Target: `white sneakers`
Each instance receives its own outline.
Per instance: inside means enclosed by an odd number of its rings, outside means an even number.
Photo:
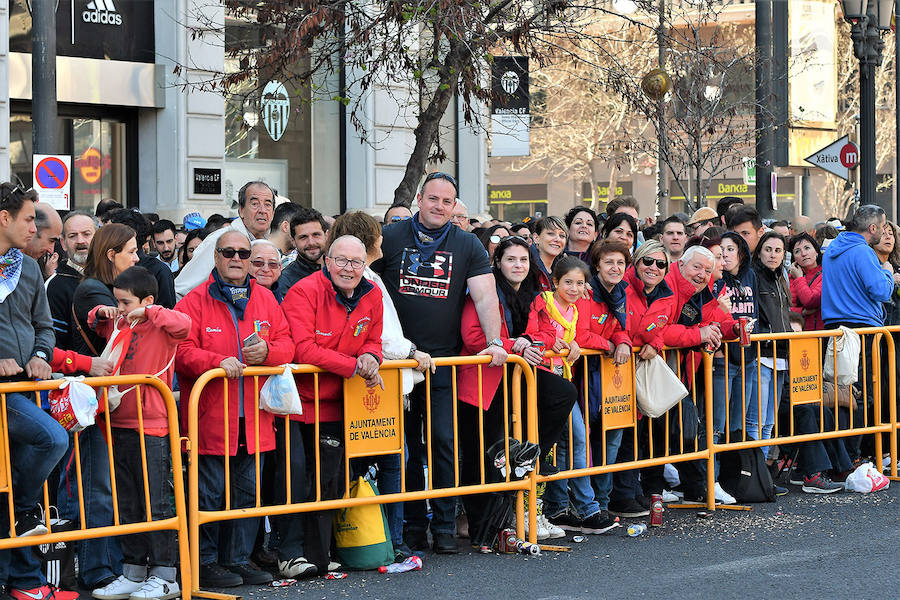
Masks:
[[[545,540],[550,538],[550,533],[542,519],[543,515],[538,515],[536,520],[537,524],[537,531],[536,538],[539,540]],[[525,514],[525,536],[529,536],[529,515],[527,511]]]
[[[308,562],[303,556],[286,561],[279,561],[278,564],[280,573],[283,577],[297,579],[315,575],[317,574],[317,570],[316,566]]]
[[[716,481],[714,490],[715,500],[723,504],[728,505],[736,504],[736,499],[721,487],[720,483]]]
[[[176,582],[169,582],[155,575],[150,575],[138,590],[131,594],[130,600],[166,600],[180,596],[180,585]]]
[[[550,539],[557,539],[566,537],[566,532],[561,528],[549,522],[549,521],[545,515],[542,514],[538,516],[538,522],[548,531]]]
[[[678,502],[684,495],[680,496],[668,490],[664,489],[661,494],[663,503],[671,503]]]
[[[164,600],[180,596],[180,585],[176,582],[169,582],[153,574],[144,581],[133,581],[121,575],[109,584],[92,591],[92,596],[99,600]]]

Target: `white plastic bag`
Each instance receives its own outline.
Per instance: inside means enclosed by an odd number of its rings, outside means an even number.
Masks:
[[[82,381],[82,377],[76,378],[64,378],[58,389],[50,391],[48,395],[51,414],[67,431],[76,432],[82,431],[87,427],[95,424],[95,418],[98,408],[98,404],[96,391]]]
[[[635,369],[635,392],[637,405],[642,413],[652,418],[661,416],[679,403],[681,399],[688,395],[688,391],[678,377],[661,357],[658,355],[651,360],[638,360]]]
[[[260,408],[272,414],[285,415],[302,415],[302,406],[292,369],[297,366],[292,364],[286,364],[281,374],[269,376],[265,383],[260,391]]]
[[[831,338],[828,342],[824,364],[824,380],[834,382],[839,386],[851,385],[857,382],[861,346],[859,334],[848,328],[841,326],[842,336],[838,338]],[[835,362],[834,357],[835,347],[837,352],[837,377],[835,381]]]
[[[870,461],[856,468],[846,479],[846,489],[852,491],[863,493],[867,493],[884,489],[889,488],[889,479],[877,470]]]

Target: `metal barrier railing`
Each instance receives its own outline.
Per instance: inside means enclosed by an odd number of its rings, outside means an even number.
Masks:
[[[12,484],[12,466],[7,408],[8,394],[33,394],[39,407],[39,392],[59,389],[60,380],[6,383],[0,384],[0,427],[3,433],[0,448],[0,491],[6,493],[12,537],[0,539],[0,549],[4,549],[115,536],[173,530],[177,535],[182,598],[189,600],[192,585],[189,564],[187,520],[184,500],[185,496],[182,475],[181,450],[176,403],[169,387],[154,375],[124,375],[111,377],[85,378],[83,382],[99,391],[100,409],[109,415],[108,386],[135,386],[124,401],[129,401],[133,392],[137,411],[140,454],[145,521],[124,523],[119,512],[115,465],[115,450],[112,427],[108,418],[91,427],[101,427],[106,441],[105,452],[109,465],[110,488],[112,492],[112,522],[103,526],[90,527],[86,524],[84,500],[85,491],[82,478],[80,437],[84,432],[74,434],[74,456],[79,524],[77,529],[66,531],[54,531],[50,516],[50,494],[47,482],[43,484],[43,507],[48,534],[19,537],[15,535],[15,491]],[[174,517],[154,519],[152,513],[146,453],[142,396],[144,385],[156,390],[165,401],[174,491]]]
[[[393,448],[359,449],[349,445],[351,419],[343,418],[344,449],[343,466],[344,496],[339,498],[323,498],[321,475],[322,460],[318,443],[314,443],[314,483],[306,501],[290,502],[291,463],[286,459],[284,484],[288,501],[284,504],[266,505],[262,500],[260,469],[260,419],[259,396],[263,377],[282,373],[284,367],[247,367],[242,377],[254,379],[252,407],[254,446],[254,498],[250,506],[236,508],[232,506],[231,473],[230,461],[224,460],[224,510],[199,510],[199,492],[200,426],[203,419],[199,412],[199,400],[204,389],[225,377],[224,369],[214,369],[203,374],[193,385],[188,403],[189,470],[190,560],[193,573],[200,573],[200,527],[208,523],[247,518],[329,510],[365,505],[440,498],[494,492],[517,492],[516,521],[520,536],[524,530],[523,493],[536,487],[532,476],[515,480],[508,468],[503,481],[489,483],[483,462],[486,446],[483,425],[484,411],[479,410],[477,446],[481,464],[478,483],[461,486],[459,469],[460,441],[457,434],[459,397],[456,383],[458,367],[469,365],[477,368],[479,409],[485,405],[481,384],[484,369],[491,358],[486,356],[434,358],[437,368],[450,367],[452,376],[453,476],[449,486],[435,488],[434,442],[432,438],[431,373],[425,372],[425,406],[424,439],[428,472],[425,489],[409,491],[406,485],[406,450],[401,433],[408,433],[402,395],[399,386],[399,369],[416,367],[417,363],[411,360],[385,361],[380,370],[386,381],[394,381],[384,391],[374,388],[367,389],[362,381],[348,380],[345,385],[353,385],[352,391],[344,394],[344,415],[348,410],[347,402],[364,403],[369,393],[378,396],[371,403],[391,407],[391,417],[396,419],[397,427],[388,437],[399,439],[399,444]],[[522,440],[522,418],[527,417],[527,441],[537,441],[537,420],[534,375],[524,358],[512,354],[504,367],[502,382],[504,453],[508,465],[510,461],[509,436]],[[351,459],[400,454],[401,487],[399,492],[356,498],[348,498]],[[321,424],[320,380],[324,371],[311,365],[298,365],[292,372],[312,377],[313,439],[320,440]],[[204,432],[222,426],[226,456],[231,454],[228,418],[222,423],[203,423]],[[228,385],[223,385],[221,399],[223,414],[228,415],[233,398]],[[231,597],[199,590],[199,579],[194,577],[192,592],[196,596],[216,598]],[[291,448],[289,416],[274,416],[284,420],[285,448]],[[530,518],[535,516],[535,493],[529,494]],[[521,401],[523,380],[525,387],[525,415]],[[529,532],[534,539],[536,529],[533,525]],[[245,403],[245,419],[251,416]]]
[[[756,380],[749,402],[746,396],[745,376],[748,367],[742,347],[741,440],[711,443],[709,460],[712,466],[716,454],[739,449],[814,442],[874,434],[874,454],[880,462],[883,452],[882,434],[890,435],[892,476],[896,478],[896,461],[897,429],[895,344],[887,328],[872,327],[853,330],[860,334],[861,350],[859,359],[861,376],[858,384],[860,408],[854,409],[848,407],[844,416],[840,403],[841,388],[853,387],[833,385],[833,407],[828,406],[825,387],[824,364],[828,340],[841,338],[841,330],[755,334],[750,337],[750,342],[757,352],[749,367],[755,370]],[[775,372],[770,380],[773,392],[779,388],[776,377],[787,377],[789,404],[789,431],[787,435],[781,433],[779,410],[780,397],[776,396],[768,407],[764,406],[763,367]],[[800,406],[818,407],[818,431],[797,433],[795,429],[795,410]],[[715,481],[713,471],[708,469],[708,509],[715,510],[715,503],[712,492]],[[729,420],[734,398],[726,397],[726,434],[737,429]],[[887,351],[888,377],[882,378],[880,344],[883,340]],[[752,430],[746,417],[749,407],[756,408],[756,431]],[[882,414],[882,384],[886,384],[888,415]],[[763,417],[769,407],[774,410],[770,421],[771,435],[766,431],[768,419]],[[826,427],[826,411],[831,411],[834,423],[832,427]],[[833,353],[833,373],[838,373],[838,354]],[[779,360],[787,362],[788,369],[778,369]],[[854,398],[854,391],[846,389],[847,398]],[[706,374],[707,384],[711,385],[711,372]],[[724,359],[728,361],[728,350],[726,346]],[[763,366],[761,358],[769,364]]]

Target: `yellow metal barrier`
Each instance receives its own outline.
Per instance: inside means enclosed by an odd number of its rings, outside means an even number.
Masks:
[[[381,504],[495,492],[517,492],[516,519],[520,537],[524,529],[523,492],[529,490],[530,519],[535,519],[536,485],[534,475],[518,480],[510,476],[509,468],[503,481],[491,483],[487,481],[483,462],[486,448],[483,426],[483,411],[479,411],[478,451],[481,462],[480,481],[473,485],[461,485],[458,465],[454,470],[452,486],[434,489],[433,482],[431,425],[432,411],[430,400],[431,372],[425,372],[426,398],[425,441],[427,453],[428,479],[424,490],[410,491],[406,489],[406,451],[402,443],[397,452],[401,458],[401,491],[372,497],[348,498],[348,486],[342,498],[322,499],[319,446],[315,443],[315,489],[310,491],[308,501],[266,506],[262,501],[260,467],[259,391],[263,382],[259,378],[280,373],[284,367],[249,367],[244,370],[244,377],[254,377],[254,399],[255,447],[254,456],[255,498],[252,507],[232,508],[230,482],[230,461],[225,460],[225,493],[224,510],[199,510],[199,438],[201,422],[205,431],[218,427],[224,429],[225,455],[230,455],[227,417],[223,423],[205,422],[199,412],[199,399],[203,390],[213,382],[225,378],[224,369],[215,369],[205,373],[195,382],[188,400],[189,476],[188,482],[190,526],[190,560],[192,573],[200,574],[200,528],[203,524],[237,519],[339,509],[370,504]],[[525,404],[527,420],[527,440],[537,442],[537,418],[534,374],[525,360],[519,356],[511,355],[506,363],[500,384],[503,388],[505,455],[509,465],[510,422],[512,437],[522,440],[522,380],[525,384]],[[457,368],[466,365],[477,365],[479,406],[484,406],[481,384],[483,367],[491,361],[489,356],[434,358],[437,367],[452,367],[454,383],[452,389],[454,438],[453,445],[454,465],[459,464]],[[313,375],[314,394],[313,403],[315,441],[320,440],[320,420],[319,375],[324,371],[311,365],[298,365],[293,373]],[[379,402],[390,402],[399,407],[399,431],[406,432],[403,400],[396,385],[387,387],[394,390],[393,397],[381,397]],[[400,369],[416,367],[416,360],[385,361],[381,368],[382,377],[389,377]],[[394,450],[355,453],[347,452],[343,460],[345,485],[349,484],[349,463],[352,458],[393,454]],[[192,593],[196,596],[215,598],[229,598],[233,597],[199,590],[199,575],[194,575]],[[224,415],[229,415],[229,390],[226,384],[221,400]],[[288,416],[274,416],[285,421],[285,447],[290,448]],[[292,468],[288,459],[284,484],[289,490]],[[357,395],[360,403],[366,402],[365,386]],[[533,522],[528,533],[535,542],[536,528]],[[344,436],[349,436],[349,421],[344,418]]]
[[[788,344],[789,379],[785,382],[790,386],[790,433],[782,436],[779,426],[779,397],[774,400],[773,428],[771,437],[764,439],[763,399],[761,378],[762,366],[757,357],[756,366],[757,431],[748,433],[746,425],[747,397],[742,397],[744,423],[739,427],[743,431],[742,440],[717,443],[711,437],[709,463],[713,467],[716,454],[739,449],[828,440],[874,434],[875,454],[880,462],[882,455],[882,434],[889,434],[891,439],[892,476],[896,477],[897,416],[896,407],[896,370],[894,341],[887,328],[856,328],[861,340],[860,363],[862,367],[861,395],[862,413],[861,417],[848,410],[848,426],[841,426],[838,399],[840,386],[834,385],[834,428],[825,428],[825,411],[830,410],[824,399],[824,366],[825,346],[829,340],[843,336],[841,330],[755,334],[750,337],[751,345],[755,345],[756,356],[768,358],[777,366],[778,346]],[[819,410],[819,432],[796,434],[794,430],[794,409],[801,405],[816,405]],[[882,378],[880,359],[880,341],[886,343],[889,372],[886,380],[888,393],[889,419],[883,420],[881,397]],[[713,497],[714,471],[708,468],[708,508],[713,511],[716,505]],[[737,428],[730,422],[730,398],[725,397],[726,433]],[[711,369],[707,374],[707,387],[711,387],[712,376]],[[836,352],[833,359],[833,372],[838,372]],[[871,415],[867,397],[870,390],[872,399]],[[747,367],[746,361],[742,361],[742,374]],[[767,342],[771,343],[771,351],[763,345]]]
[[[108,411],[108,386],[134,386],[138,414],[143,484],[143,498],[146,522],[122,523],[119,516],[114,460],[115,447],[112,441],[112,428],[107,418],[94,427],[104,427],[113,501],[113,524],[101,527],[89,527],[85,526],[84,492],[81,472],[79,434],[74,434],[74,447],[79,513],[79,527],[71,531],[54,532],[49,517],[49,489],[44,482],[43,505],[48,534],[19,537],[12,531],[12,537],[0,539],[0,549],[4,549],[115,536],[171,530],[177,533],[182,599],[189,600],[192,586],[185,503],[177,409],[171,390],[157,377],[149,375],[125,375],[121,376],[83,379],[84,383],[100,391],[100,406]],[[173,517],[154,520],[152,516],[143,425],[142,390],[144,386],[152,387],[161,395],[166,404],[175,504]],[[58,389],[61,380],[5,383],[0,384],[0,438],[0,492],[6,492],[11,527],[14,531],[14,491],[11,480],[12,469],[9,443],[7,409],[7,395],[13,393],[34,394],[38,403],[38,392]]]

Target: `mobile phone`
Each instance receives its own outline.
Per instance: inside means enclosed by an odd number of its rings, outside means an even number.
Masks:
[[[244,347],[256,344],[260,341],[259,335],[255,332],[243,339],[243,345]]]

